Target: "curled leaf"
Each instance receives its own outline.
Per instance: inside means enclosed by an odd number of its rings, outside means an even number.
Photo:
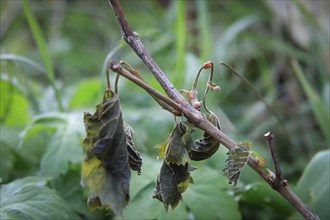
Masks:
[[[167,163],[174,163],[179,165],[183,165],[190,160],[189,157],[189,151],[193,144],[193,140],[191,135],[192,131],[191,125],[187,123],[180,121],[181,122],[177,123],[171,133],[167,139],[166,143],[167,143],[165,154],[165,159]]]
[[[130,171],[128,157],[126,138],[118,96],[110,90],[106,90],[102,102],[96,106],[96,111],[93,115],[89,113],[84,113],[84,122],[87,135],[83,142],[85,146],[86,156],[82,163],[82,184],[89,188],[88,203],[90,209],[101,208],[111,208],[117,214],[121,214],[123,209],[129,200],[129,189]]]
[[[245,141],[243,142],[239,142],[236,147],[235,147],[231,149],[227,152],[228,157],[225,162],[225,167],[223,170],[224,174],[226,175],[229,180],[229,183],[233,183],[234,185],[235,186],[239,178],[240,173],[246,164],[247,163],[250,152],[249,151],[249,147],[251,146],[251,142]]]
[[[173,210],[178,204],[181,199],[182,201],[182,193],[188,188],[189,184],[193,182],[188,170],[189,168],[187,162],[185,165],[169,164],[164,161],[161,168],[160,173],[157,178],[156,188],[153,194],[153,198],[155,198],[164,203],[164,205],[167,212],[169,206],[170,204]]]
[[[204,133],[203,138],[199,139],[196,140],[189,152],[189,156],[191,160],[200,161],[200,160],[204,160],[209,158],[219,149],[220,143],[220,142],[205,132]],[[210,112],[207,116],[207,119],[220,130],[221,130],[221,128],[217,117],[214,113]]]
[[[141,173],[142,159],[140,155],[140,154],[135,147],[133,140],[133,136],[134,132],[131,126],[126,123],[124,123],[124,126],[126,137],[127,150],[129,155],[129,164],[131,169],[137,171],[137,172],[140,176]]]

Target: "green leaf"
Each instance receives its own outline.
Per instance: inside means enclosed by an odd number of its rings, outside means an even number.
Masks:
[[[330,219],[329,212],[329,204],[330,206],[329,195],[330,191],[329,188],[330,182],[329,184],[330,174],[330,150],[328,149],[316,154],[308,164],[303,173],[297,184],[297,188],[301,193],[304,198],[307,198],[305,202],[309,204],[311,209],[322,219]]]
[[[155,182],[155,178],[157,175],[159,171],[159,167],[160,167],[162,163],[161,162],[150,157],[145,156],[143,166],[147,168],[140,174],[142,175],[137,175],[136,173],[132,173],[131,179],[130,190],[130,194],[131,200],[130,204],[134,201],[135,197],[145,188],[150,187],[150,183],[154,188]],[[149,198],[152,193],[152,191],[148,196],[148,198],[146,197],[142,197],[140,198],[144,200]]]
[[[251,145],[251,143],[247,141],[243,141],[245,142],[239,142],[234,148],[230,149],[227,153],[228,157],[225,162],[225,167],[223,170],[224,174],[226,175],[229,180],[229,184],[233,182],[235,187],[238,180],[241,171],[247,163],[249,155],[249,148]]]
[[[323,135],[328,139],[330,139],[330,116],[329,118],[330,113],[327,109],[327,108],[325,104],[321,99],[319,95],[308,81],[303,72],[300,66],[296,60],[292,61],[293,70],[300,83],[309,101],[310,106],[311,104],[312,111],[318,123],[321,128]]]
[[[1,146],[0,153],[0,183],[8,181],[9,178],[12,173],[14,165],[14,160],[15,160],[12,149],[11,148],[9,145],[1,140],[0,142]]]
[[[15,85],[9,81],[5,80],[0,80],[0,91],[1,95],[0,104],[0,119],[2,124],[10,126],[21,126],[26,124],[31,118],[29,114],[28,115],[29,109],[29,105],[27,100],[26,99]],[[24,114],[21,113],[24,112]]]
[[[15,166],[15,148],[17,147],[18,143],[20,129],[14,127],[1,125],[0,123],[0,138],[1,136],[0,145],[1,145],[0,150],[0,183],[9,181],[11,176],[14,176]]]
[[[111,91],[106,90],[102,102],[97,106],[96,111],[92,116],[90,113],[85,113],[84,118],[85,127],[87,135],[83,142],[85,146],[87,155],[82,164],[82,183],[89,188],[88,203],[90,209],[101,208],[111,208],[117,214],[121,214],[129,199],[129,190],[130,170],[128,157],[126,137],[118,96]]]
[[[77,166],[72,168],[65,174],[58,177],[51,182],[52,188],[57,191],[60,196],[68,203],[70,209],[80,215],[80,219],[102,219],[105,214],[103,211],[99,210],[96,212],[91,212],[86,205],[86,200],[87,196],[84,192],[84,190],[79,183],[81,178],[81,166]]]
[[[46,149],[41,159],[40,170],[42,175],[55,177],[68,171],[69,162],[73,163],[77,163],[81,161],[83,157],[83,149],[81,143],[81,139],[83,135],[83,126],[80,122],[81,118],[80,114],[72,113],[70,114],[60,114],[50,115],[40,118],[36,120],[35,124],[46,124],[50,126],[54,126],[56,130],[50,138],[47,145]]]
[[[54,73],[52,61],[47,50],[47,46],[40,28],[35,18],[28,5],[27,0],[22,0],[23,9],[25,14],[32,33],[35,41],[39,50],[40,55],[46,70],[48,78],[53,89],[55,94],[59,112],[60,111],[63,111],[63,107],[61,99],[60,91],[58,89],[55,84],[55,73]]]
[[[200,43],[201,43],[199,47],[201,51],[200,56],[201,60],[205,60],[209,59],[212,49],[212,34],[211,36],[212,30],[212,25],[210,25],[210,20],[211,16],[209,12],[208,3],[210,2],[204,1],[197,1],[196,4],[196,8],[198,16],[197,17],[197,27],[199,30],[201,36],[200,37]]]
[[[0,54],[0,61],[8,61],[6,60],[16,61],[16,62],[18,61],[29,65],[33,67],[39,71],[42,72],[46,73],[46,71],[43,67],[33,60],[28,58],[28,57],[21,56],[16,54],[12,54],[6,53],[4,54]]]
[[[87,107],[91,105],[95,105],[97,99],[99,95],[100,85],[100,80],[98,79],[89,79],[79,82],[79,83],[74,92],[70,100],[68,105],[70,110],[71,109],[78,108]]]
[[[18,150],[21,155],[28,155],[27,159],[32,163],[40,164],[39,163],[41,158],[46,149],[46,147],[52,135],[56,130],[56,128],[42,124],[37,123],[33,123],[33,124],[29,126],[22,132],[20,136],[22,137],[19,144]]]
[[[41,219],[39,220],[48,219],[52,220],[55,219],[79,219],[79,217],[68,208],[68,204],[62,199],[58,195],[55,191],[51,190],[45,186],[48,178],[27,177],[25,178],[16,180],[8,184],[1,186],[1,194],[0,207],[1,219]]]
[[[175,74],[175,78],[173,79],[174,85],[178,86],[183,84],[184,78],[183,78],[185,70],[185,65],[184,61],[185,56],[186,34],[186,20],[185,22],[186,16],[186,6],[185,8],[186,3],[183,1],[177,1],[175,2],[176,14],[175,30],[176,36],[176,42],[175,40],[176,46],[176,72],[182,74]]]
[[[262,212],[266,216],[272,216],[272,219],[285,219],[294,210],[292,206],[279,194],[275,191],[266,183],[259,182],[245,186],[245,191],[241,195],[239,201],[242,206],[248,207],[249,211],[252,211],[251,216],[255,216],[256,210],[260,216]]]
[[[192,175],[195,184],[191,184],[190,188],[185,192],[183,200],[183,204],[188,208],[193,215],[195,219],[239,219],[241,218],[237,202],[234,197],[224,190],[227,185],[226,178],[217,172],[213,169],[203,166],[194,171]]]

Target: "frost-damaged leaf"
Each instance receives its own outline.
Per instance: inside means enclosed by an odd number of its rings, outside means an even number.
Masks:
[[[224,174],[226,175],[229,180],[229,183],[233,183],[235,187],[238,180],[241,170],[243,169],[247,162],[249,155],[249,147],[251,146],[251,142],[247,141],[242,141],[244,142],[239,142],[235,147],[228,151],[227,156],[228,154],[228,157],[225,162],[225,167],[223,170]]]
[[[129,124],[125,123],[124,122],[124,126],[126,137],[127,148],[129,156],[129,164],[131,169],[137,171],[137,172],[140,176],[141,173],[142,159],[140,155],[140,154],[135,147],[133,140],[133,136],[134,132],[132,128]]]
[[[164,144],[160,146],[160,156],[166,155],[159,174],[157,178],[157,182],[156,189],[154,193],[153,197],[163,202],[167,211],[169,204],[174,209],[178,204],[182,197],[181,193],[185,191],[189,185],[189,184],[193,182],[189,171],[191,170],[188,164],[190,160],[189,155],[189,151],[193,144],[193,140],[191,134],[193,131],[191,127],[188,123],[180,121],[181,122],[177,123],[171,133],[166,140]]]
[[[204,133],[203,138],[196,140],[191,149],[189,153],[190,159],[196,161],[204,160],[210,158],[218,149],[220,145],[220,142],[205,132]],[[221,129],[218,118],[217,117],[214,113],[210,112],[207,116],[207,119],[220,130],[222,130]]]
[[[123,209],[129,200],[129,189],[130,171],[128,157],[126,138],[118,96],[111,91],[107,90],[104,94],[103,101],[96,106],[96,111],[92,116],[89,112],[84,114],[84,122],[87,135],[83,142],[86,148],[86,157],[82,164],[82,184],[89,187],[88,204],[90,209],[101,208],[111,208],[117,214],[121,214]]]
[[[167,163],[174,163],[178,165],[184,165],[190,160],[189,155],[189,151],[193,144],[193,140],[191,135],[192,131],[192,130],[191,126],[187,123],[180,121],[181,122],[177,123],[171,133],[166,142],[167,143],[165,155],[165,159]]]
[[[168,164],[164,161],[161,168],[160,173],[157,178],[157,183],[156,188],[153,195],[153,198],[156,198],[164,204],[166,211],[168,210],[168,206],[171,205],[172,209],[174,209],[182,198],[181,192],[182,194],[186,190],[190,183],[193,183],[192,179],[190,175],[188,162],[184,165]]]

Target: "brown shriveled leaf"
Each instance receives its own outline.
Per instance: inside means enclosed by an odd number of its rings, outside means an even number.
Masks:
[[[180,121],[181,122],[177,123],[171,133],[167,139],[166,143],[167,143],[165,154],[165,159],[167,163],[174,163],[178,165],[183,165],[187,163],[190,159],[189,158],[189,151],[193,144],[193,140],[191,135],[192,131],[191,125],[187,123]]]
[[[141,173],[142,159],[140,155],[140,154],[135,147],[133,140],[133,136],[134,132],[132,128],[129,124],[125,123],[124,122],[124,126],[126,137],[127,149],[129,156],[129,164],[131,169],[137,171],[137,172],[140,176]]]
[[[246,164],[247,163],[250,152],[249,151],[249,147],[251,146],[251,142],[248,141],[238,142],[237,146],[228,151],[227,156],[228,154],[228,157],[225,162],[225,167],[223,170],[224,174],[226,175],[229,180],[229,183],[233,183],[234,185],[235,186],[239,178],[240,173]]]
[[[88,202],[88,206],[93,210],[96,208],[111,208],[117,214],[121,214],[129,199],[129,188],[130,172],[126,138],[118,96],[111,91],[107,90],[104,94],[102,102],[96,106],[96,111],[93,115],[89,113],[84,113],[84,122],[87,135],[83,142],[85,146],[86,156],[82,163],[82,185],[89,187]]]
[[[197,139],[190,150],[189,155],[190,159],[196,161],[204,160],[210,158],[218,149],[220,145],[220,142],[206,133],[205,131],[202,139]],[[213,113],[211,111],[211,113],[207,115],[207,119],[220,130],[222,130],[221,129],[217,116]]]
[[[163,203],[167,212],[169,206],[170,204],[173,210],[182,198],[181,192],[182,194],[186,190],[190,183],[193,183],[189,170],[188,163],[184,165],[168,164],[164,161],[161,168],[160,173],[157,178],[157,183],[156,188],[152,197],[157,199]]]

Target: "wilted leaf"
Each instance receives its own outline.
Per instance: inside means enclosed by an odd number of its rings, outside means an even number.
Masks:
[[[198,161],[207,159],[211,157],[219,148],[220,144],[220,142],[205,132],[204,133],[203,138],[196,140],[191,149],[189,153],[189,155],[192,161],[193,160]],[[207,119],[220,130],[221,130],[221,128],[218,119],[216,115],[212,113],[211,113],[207,115]]]
[[[245,142],[239,142],[234,148],[230,149],[227,153],[228,157],[225,162],[225,167],[223,170],[224,174],[226,175],[229,180],[229,184],[233,182],[235,187],[238,180],[241,170],[243,169],[247,162],[249,154],[249,148],[251,145],[251,143],[247,141],[243,141]]]
[[[157,178],[157,182],[156,189],[154,192],[153,197],[159,200],[164,203],[165,209],[167,210],[170,204],[173,210],[178,204],[182,197],[181,193],[185,191],[192,179],[188,170],[188,162],[184,165],[168,164],[164,161],[161,168],[160,173]]]
[[[86,147],[86,151],[87,155],[82,164],[82,183],[89,187],[88,204],[91,209],[100,208],[111,208],[117,214],[121,214],[123,209],[129,200],[129,189],[130,171],[128,157],[126,138],[118,96],[111,91],[107,90],[104,94],[103,100],[97,107],[96,112],[92,115],[85,112],[84,121],[87,135],[83,142]]]
[[[167,163],[174,163],[179,165],[183,165],[185,164],[190,160],[189,155],[189,151],[191,147],[193,144],[193,142],[191,134],[192,130],[191,126],[187,123],[180,121],[181,122],[177,123],[171,133],[166,142],[167,143],[165,155],[165,159]]]
[[[129,155],[129,164],[131,169],[137,171],[137,172],[140,176],[141,173],[142,159],[140,155],[140,154],[135,147],[133,140],[133,136],[134,132],[132,128],[126,123],[124,123],[124,126],[126,137],[127,150]]]
[[[80,219],[77,215],[68,208],[68,204],[54,191],[46,187],[47,178],[26,177],[28,178],[20,179],[16,180],[8,184],[1,186],[1,196],[0,207],[1,219],[41,219],[39,220],[48,219],[52,220],[55,219]]]

